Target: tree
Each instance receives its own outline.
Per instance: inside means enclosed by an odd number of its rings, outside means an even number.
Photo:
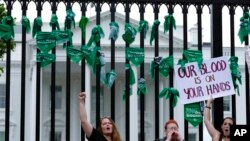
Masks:
[[[5,40],[1,35],[0,37],[0,59],[3,60],[5,53],[6,55],[7,49],[7,42],[10,41],[10,47],[11,51],[14,51],[15,47],[15,42],[13,38],[11,38],[7,40]],[[4,20],[7,16],[6,8],[5,8],[4,4],[0,4],[0,25],[4,25],[6,23],[3,23],[3,18]],[[4,67],[2,66],[0,66],[0,76],[3,73],[4,69]],[[0,28],[0,33],[0,34],[4,34],[3,33],[1,33],[5,31],[1,31],[2,29]]]

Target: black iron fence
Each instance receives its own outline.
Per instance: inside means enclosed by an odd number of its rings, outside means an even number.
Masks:
[[[230,29],[228,32],[230,35],[230,52],[231,56],[234,56],[237,49],[235,42],[235,33],[236,33],[234,24],[235,20],[235,10],[237,7],[241,7],[242,11],[248,9],[250,5],[250,1],[224,0],[139,0],[132,1],[128,0],[109,0],[99,1],[65,0],[64,1],[54,0],[47,1],[45,0],[20,0],[21,5],[22,15],[26,17],[28,10],[28,5],[31,1],[35,3],[37,12],[36,15],[41,17],[44,2],[48,2],[51,6],[52,13],[55,14],[57,10],[57,5],[61,2],[65,4],[68,10],[74,3],[79,3],[81,7],[81,16],[86,16],[87,8],[89,4],[95,9],[96,15],[96,25],[100,25],[100,15],[102,11],[102,6],[105,2],[109,7],[111,14],[111,22],[116,21],[115,16],[117,10],[116,8],[118,4],[123,5],[125,12],[125,23],[130,23],[131,7],[134,3],[138,6],[140,18],[139,20],[145,20],[145,9],[147,5],[151,5],[154,13],[154,20],[160,19],[159,18],[160,7],[164,5],[168,8],[166,14],[173,14],[177,5],[181,7],[183,18],[183,46],[183,50],[188,49],[188,19],[189,7],[194,6],[196,10],[198,34],[197,38],[198,40],[197,46],[198,50],[203,50],[202,31],[202,16],[204,7],[208,7],[211,15],[211,56],[216,57],[223,56],[223,33],[222,29],[223,25],[222,8],[225,7],[229,9],[230,23]],[[26,133],[25,122],[25,113],[30,112],[25,110],[25,104],[28,100],[25,96],[26,92],[26,71],[26,49],[27,45],[26,38],[26,29],[23,25],[22,30],[22,47],[21,72],[21,102],[20,133],[20,141],[24,141]],[[5,120],[5,141],[9,141],[10,121],[10,96],[12,95],[11,90],[11,50],[8,46],[6,55],[6,97]],[[40,63],[37,63],[36,74],[36,125],[35,140],[40,141],[41,126],[41,89],[41,68]],[[70,118],[71,118],[70,114],[71,80],[71,65],[70,58],[67,56],[66,65],[66,116],[66,127],[65,140],[70,141]],[[53,62],[51,65],[51,119],[50,127],[51,135],[51,141],[55,141],[55,103],[56,75],[57,71],[56,66],[57,62]],[[158,69],[156,66],[155,75],[154,93],[155,97],[154,101],[155,111],[154,118],[155,116],[155,132],[154,134],[155,138],[159,138],[159,128],[160,130],[159,121],[159,101],[158,94],[160,93],[159,86],[159,76]],[[126,125],[125,130],[125,139],[123,140],[129,141],[130,136],[129,131],[131,127],[129,126],[130,120],[130,102],[129,98],[130,84],[129,78],[130,72],[128,70],[124,71],[126,78],[125,86],[126,88],[125,92],[127,97],[125,110],[126,115],[125,120]],[[145,137],[145,117],[144,113],[145,109],[145,96],[140,94],[140,130],[139,139],[142,141],[146,140]],[[246,124],[250,124],[249,73],[245,62],[245,93],[241,95],[246,95],[246,112]],[[96,74],[96,124],[100,117],[100,88],[101,84],[100,79],[100,67],[98,64]],[[218,98],[215,102],[214,111],[217,117],[213,119],[216,127],[220,127],[223,117],[223,98]],[[169,55],[174,55],[174,46],[173,39],[174,31],[173,26],[170,26],[168,37],[169,46],[167,48]],[[115,95],[116,91],[115,84],[111,88],[111,100],[110,109],[112,119],[115,119],[116,115],[115,108]],[[114,70],[116,66],[115,57],[116,52],[115,48],[116,44],[112,38],[110,42],[111,62],[110,68]],[[85,92],[85,58],[81,63],[81,90]],[[159,28],[155,31],[154,52],[155,57],[159,56]],[[7,10],[7,15],[11,17],[12,13],[14,0],[4,0]],[[235,97],[233,94],[232,99],[232,115],[236,120],[236,108]],[[174,86],[173,70],[171,69],[169,79],[169,86],[172,87]],[[189,122],[185,121],[185,131],[184,138],[188,139],[189,132],[188,123]],[[145,48],[144,34],[140,33],[140,47]],[[201,124],[199,127],[199,141],[203,141],[203,128]],[[140,64],[140,77],[144,77],[144,64]],[[169,111],[170,118],[174,118],[174,109],[170,106]],[[85,35],[83,34],[81,38],[81,44],[85,46],[86,42]],[[247,35],[246,35],[245,45],[249,44]],[[51,53],[56,54],[56,49],[54,48]],[[82,132],[82,140],[84,140],[84,133]],[[10,41],[6,44],[10,47]],[[126,59],[126,65],[130,62]],[[57,27],[52,26],[52,30]],[[125,47],[129,47],[128,42]],[[98,41],[97,46],[101,45]],[[41,52],[38,49],[37,53]],[[170,100],[170,105],[173,103]]]

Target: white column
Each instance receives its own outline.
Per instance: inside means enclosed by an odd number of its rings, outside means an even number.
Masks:
[[[35,139],[35,135],[36,135],[35,131],[36,127],[36,95],[36,79],[37,81],[36,74],[36,65],[37,64],[33,65],[33,68],[31,73],[31,77],[30,86],[29,85],[30,90],[28,91],[30,91],[27,95],[26,104],[28,103],[31,105],[26,105],[27,117],[26,123],[27,131],[24,133],[26,133],[25,137],[26,136],[28,141],[34,141]]]
[[[138,102],[137,98],[138,100],[137,91],[137,71],[136,67],[132,66],[133,71],[134,71],[136,83],[132,86],[132,95],[130,97],[130,141],[138,141],[138,126],[139,128],[138,121],[139,123],[138,118],[138,113],[139,115],[138,106]]]
[[[85,71],[85,91],[87,94],[85,104],[87,113],[87,117],[90,122],[91,117],[90,114],[91,114],[90,110],[91,112],[91,71],[88,65],[86,63],[85,68],[86,68]],[[85,140],[87,140],[86,138]]]

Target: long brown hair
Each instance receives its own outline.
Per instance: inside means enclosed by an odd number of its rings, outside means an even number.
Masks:
[[[104,117],[102,118],[101,118],[99,123],[98,126],[97,130],[102,134],[103,134],[101,127],[101,124],[103,119],[107,119],[111,122],[112,126],[112,131],[113,129],[112,134],[112,141],[122,141],[118,130],[113,120],[109,117]]]

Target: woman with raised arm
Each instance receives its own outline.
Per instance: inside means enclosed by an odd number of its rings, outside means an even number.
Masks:
[[[121,141],[120,135],[114,122],[110,117],[104,117],[100,119],[100,122],[96,130],[92,125],[87,119],[87,114],[85,106],[85,102],[86,94],[85,92],[81,92],[79,95],[79,102],[80,116],[81,126],[83,129],[85,133],[88,140],[91,141]]]
[[[211,115],[210,112],[212,104],[214,100],[212,97],[207,101],[204,111],[204,122],[207,129],[212,139],[212,141],[230,141],[230,125],[235,125],[235,120],[233,118],[229,117],[227,117],[223,119],[223,124],[222,122],[220,131],[217,130],[212,123],[211,119]]]

